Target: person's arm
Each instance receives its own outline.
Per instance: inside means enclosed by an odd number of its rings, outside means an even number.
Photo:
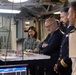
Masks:
[[[39,50],[38,45],[40,44],[40,40],[37,39],[34,43],[35,48],[34,48],[33,52],[35,53],[39,53]]]
[[[24,51],[26,48],[26,44],[27,40],[26,38],[23,42],[23,46],[22,47]]]
[[[55,36],[51,39],[49,45],[48,43],[48,47],[47,45],[43,50],[43,54],[52,54],[54,51],[54,49],[55,51],[57,47],[59,50],[59,47],[61,43],[61,38],[62,40],[61,36],[57,36],[59,35]]]
[[[70,66],[71,66],[72,63],[71,58],[68,57],[68,55],[66,56],[61,60],[60,59],[60,63],[59,61],[57,67],[59,71],[67,68]]]
[[[50,35],[49,33],[45,40],[38,45],[38,48],[42,51],[44,47],[43,48],[43,43],[47,43],[46,42],[48,39]]]
[[[60,57],[54,67],[54,71],[57,73],[58,73],[64,70],[64,69],[68,69],[66,68],[71,67],[72,63],[71,58],[70,58],[67,56],[66,56],[61,60],[60,61]]]
[[[44,49],[42,47],[43,42],[41,42],[38,47],[39,47],[40,50]]]

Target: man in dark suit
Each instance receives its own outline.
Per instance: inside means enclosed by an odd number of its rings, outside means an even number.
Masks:
[[[59,71],[60,75],[71,75],[72,70],[71,66],[72,68],[72,63],[70,58],[69,57],[69,44],[68,40],[70,31],[73,30],[74,27],[69,25],[68,16],[68,9],[70,8],[63,8],[63,12],[62,10],[60,14],[61,20],[66,26],[67,24],[67,29],[65,33],[64,34],[61,45],[60,50],[60,56],[57,62],[57,64],[55,64],[54,68],[54,72],[55,70],[57,74]]]
[[[63,36],[59,29],[59,28],[55,19],[51,18],[49,18],[45,20],[45,27],[48,32],[48,35],[44,41],[39,45],[39,49],[44,53],[42,54],[48,55],[52,58],[51,59],[47,61],[44,61],[44,63],[46,70],[46,75],[58,75],[54,72],[53,68],[59,56],[60,44],[61,44],[62,36]]]

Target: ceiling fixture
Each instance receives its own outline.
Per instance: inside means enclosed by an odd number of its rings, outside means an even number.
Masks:
[[[55,14],[60,14],[60,11],[56,12],[53,13]]]
[[[12,14],[10,13],[14,14],[17,14],[21,12],[20,10],[16,10],[6,9],[0,9],[0,13],[7,13]]]
[[[28,21],[26,22],[24,23],[28,25],[31,23]]]
[[[10,2],[16,3],[25,2],[29,0],[7,0]]]

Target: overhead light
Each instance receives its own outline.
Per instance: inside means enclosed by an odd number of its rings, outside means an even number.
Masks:
[[[60,14],[60,11],[56,12],[53,13],[55,14]]]
[[[71,2],[76,1],[76,0],[68,0],[68,2]]]
[[[13,13],[11,14],[17,14],[21,12],[20,10],[16,10],[6,9],[0,9],[0,13],[11,13],[9,14]]]
[[[10,2],[18,3],[23,2],[29,1],[27,0],[7,0]]]
[[[28,21],[24,23],[27,24],[29,25],[31,23]]]

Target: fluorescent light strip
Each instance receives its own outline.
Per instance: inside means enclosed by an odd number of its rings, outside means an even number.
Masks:
[[[7,0],[10,2],[18,3],[23,2],[29,1],[27,0]]]
[[[4,9],[0,9],[0,13],[11,13],[9,14],[13,13],[11,14],[17,14],[21,12],[20,10],[16,10]]]
[[[55,14],[60,14],[60,11],[56,12],[53,13]]]

